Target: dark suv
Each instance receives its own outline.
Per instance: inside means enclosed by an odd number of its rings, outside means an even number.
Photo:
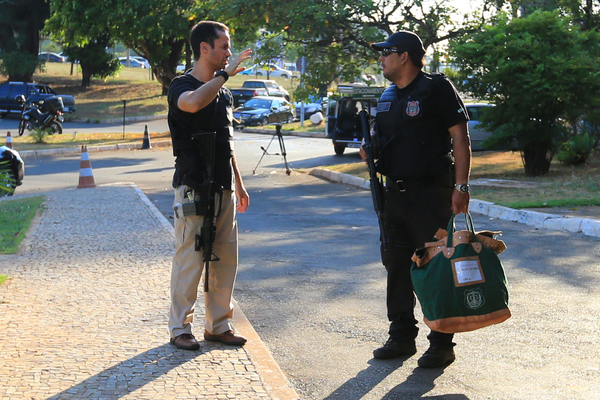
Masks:
[[[338,92],[342,95],[337,99],[330,98],[327,113],[326,136],[332,139],[334,150],[336,155],[342,155],[346,148],[359,148],[361,144],[363,137],[362,127],[358,112],[364,109],[368,112],[370,119],[375,116],[378,101],[385,88],[379,87],[360,85],[349,84],[345,85],[338,85]]]
[[[6,82],[0,86],[0,116],[11,115],[20,115],[23,106],[16,101],[16,97],[21,95],[25,96],[27,102],[37,104],[43,104],[45,98],[53,96],[58,96],[62,97],[64,108],[63,112],[75,112],[75,98],[70,95],[59,95],[51,88],[47,85],[36,83],[10,82]]]

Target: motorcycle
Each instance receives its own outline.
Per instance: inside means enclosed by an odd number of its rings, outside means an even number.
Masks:
[[[24,134],[25,129],[31,130],[38,128],[44,130],[49,129],[49,134],[62,134],[63,129],[61,124],[64,120],[63,113],[64,106],[61,96],[55,96],[47,97],[42,104],[36,104],[27,102],[24,95],[18,95],[15,99],[18,103],[22,105],[21,119],[19,124],[18,131],[19,137]]]

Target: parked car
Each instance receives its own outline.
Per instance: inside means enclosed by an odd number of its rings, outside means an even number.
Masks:
[[[304,102],[304,120],[309,119],[313,115],[320,112],[325,116],[326,103],[324,104],[323,98],[319,98],[316,96],[311,95],[309,98],[309,102]],[[302,102],[295,102],[294,105],[296,109],[296,114],[298,118],[301,118],[301,112]]]
[[[67,57],[56,53],[50,52],[42,52],[38,54],[38,58],[46,61],[47,62],[57,62],[62,63],[67,62]]]
[[[13,194],[17,186],[21,186],[24,176],[25,164],[17,151],[6,146],[0,146],[0,196],[9,196]]]
[[[146,68],[145,64],[130,56],[129,61],[129,67],[134,68]],[[119,57],[119,60],[122,65],[127,67],[128,62],[127,57]]]
[[[290,96],[288,91],[279,85],[276,81],[272,80],[256,79],[251,80],[247,80],[243,83],[242,88],[263,89],[267,91],[268,96],[283,97],[288,101],[290,101]]]
[[[259,77],[265,76],[266,77],[273,78],[280,77],[286,79],[292,77],[293,72],[286,69],[280,67],[274,64],[264,65],[260,65],[256,64],[251,67],[246,69],[238,74],[243,75],[253,75]]]
[[[240,107],[246,103],[250,99],[254,97],[261,96],[268,96],[266,89],[254,88],[234,88],[229,90],[231,90],[234,102],[234,108]]]
[[[149,69],[150,67],[148,60],[140,56],[130,56],[130,58],[135,60],[142,64],[143,64],[143,68]]]
[[[23,106],[17,102],[16,98],[22,94],[28,103],[37,104],[41,106],[46,98],[53,96],[58,96],[62,97],[64,107],[63,112],[67,112],[71,113],[76,111],[75,102],[75,98],[70,95],[60,95],[47,85],[36,83],[10,82],[6,82],[0,86],[0,116],[4,116],[8,114],[13,115],[20,115],[23,108]]]
[[[234,126],[256,126],[279,122],[284,123],[288,123],[293,121],[294,117],[292,105],[284,99],[279,97],[259,96],[249,100],[241,107],[234,109],[233,115],[235,119]]]
[[[469,116],[468,127],[471,140],[471,148],[474,150],[482,150],[486,149],[481,145],[483,141],[492,135],[492,132],[486,131],[480,128],[480,121],[481,117],[487,108],[494,106],[492,104],[482,103],[474,103],[470,104],[465,104]]]

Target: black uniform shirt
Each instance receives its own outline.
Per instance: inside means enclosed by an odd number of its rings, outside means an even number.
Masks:
[[[215,165],[214,174],[215,181],[225,189],[230,189],[234,187],[231,157],[233,151],[232,122],[232,96],[230,90],[224,87],[220,89],[216,98],[207,106],[195,113],[184,112],[178,108],[177,103],[179,98],[183,93],[196,90],[204,84],[189,74],[185,74],[174,79],[169,87],[168,98],[169,110],[168,121],[172,138],[176,141],[183,141],[185,148],[175,148],[176,155],[175,172],[172,186],[176,187],[182,184],[184,177],[200,184],[203,180],[204,162],[195,144],[191,142],[191,134],[201,132],[217,132],[215,143]]]
[[[430,103],[430,109],[435,111],[437,117],[439,117],[443,124],[446,130],[464,121],[468,120],[468,115],[463,102],[453,84],[447,78],[443,78],[433,81],[428,100]],[[402,89],[397,89],[397,96],[398,100],[410,94],[425,74],[421,71],[413,81],[409,85]]]

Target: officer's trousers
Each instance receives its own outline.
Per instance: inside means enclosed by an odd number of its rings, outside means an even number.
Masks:
[[[453,188],[440,186],[419,186],[418,184],[405,188],[390,184],[385,188],[383,217],[387,244],[385,251],[383,244],[381,250],[383,263],[387,271],[387,300],[388,318],[391,322],[389,331],[390,337],[400,341],[411,341],[415,339],[418,333],[417,322],[414,316],[414,309],[416,302],[410,274],[410,270],[412,263],[411,258],[415,250],[424,246],[424,242],[430,242],[439,228],[446,228],[452,213],[452,194]],[[441,345],[451,345],[453,335],[432,331],[428,338],[432,343],[436,342]]]
[[[214,244],[214,254],[219,257],[221,261],[211,262],[209,266],[209,292],[204,292],[205,308],[205,329],[212,334],[219,334],[232,329],[231,320],[233,313],[232,295],[238,266],[238,231],[236,217],[235,195],[233,191],[227,190],[223,193],[222,205],[220,214],[216,221],[216,236]],[[195,251],[195,237],[203,223],[203,217],[195,215],[180,216],[175,218],[176,249],[172,265],[171,282],[171,304],[169,322],[170,337],[175,337],[185,333],[192,333],[194,312],[194,308],[199,288],[199,284],[203,270],[202,251]],[[175,199],[174,204],[182,204],[191,202],[184,196],[189,187],[182,185],[175,189]]]

